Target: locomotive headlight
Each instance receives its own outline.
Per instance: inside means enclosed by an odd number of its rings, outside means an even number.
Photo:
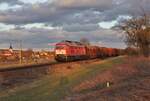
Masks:
[[[63,49],[59,50],[56,50],[55,52],[56,56],[58,54],[66,54],[66,50],[61,50]]]

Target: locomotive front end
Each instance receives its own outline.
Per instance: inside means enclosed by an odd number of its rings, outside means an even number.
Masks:
[[[65,61],[67,57],[67,52],[66,45],[64,44],[56,44],[55,51],[55,60],[58,61]]]

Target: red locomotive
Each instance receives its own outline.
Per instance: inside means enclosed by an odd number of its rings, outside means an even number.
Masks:
[[[108,57],[121,55],[119,53],[119,49],[109,48],[104,47],[92,46],[87,46],[79,42],[74,41],[70,41],[66,40],[61,42],[60,42],[56,44],[55,51],[55,59],[58,61],[70,61],[79,60],[88,59],[92,59],[100,57]]]

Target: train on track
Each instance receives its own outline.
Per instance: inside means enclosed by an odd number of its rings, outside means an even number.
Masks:
[[[101,58],[109,57],[118,56],[122,54],[123,53],[123,49],[111,48],[101,47],[97,46],[85,45],[81,43],[76,41],[71,41],[65,40],[63,41],[62,41],[56,44],[55,49],[55,60],[61,62],[73,61],[78,60],[84,60],[88,59]]]

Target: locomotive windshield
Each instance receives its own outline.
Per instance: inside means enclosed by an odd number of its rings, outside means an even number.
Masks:
[[[56,49],[64,49],[64,46],[56,46]]]

